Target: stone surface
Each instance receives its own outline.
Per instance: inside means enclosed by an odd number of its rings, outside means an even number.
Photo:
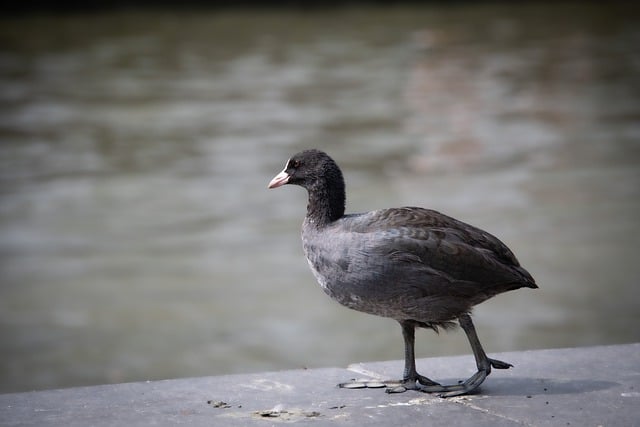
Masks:
[[[640,426],[640,344],[489,354],[493,357],[515,364],[511,370],[494,370],[477,394],[447,399],[411,391],[400,394],[386,394],[383,389],[338,389],[335,384],[354,378],[390,379],[399,377],[402,370],[402,361],[354,364],[347,369],[332,368],[261,373],[120,384],[0,395],[0,426],[105,426],[168,425],[181,424],[211,426],[277,425],[283,423],[306,423],[318,425],[421,426],[437,423],[441,425],[506,426],[568,426]],[[418,370],[433,379],[445,383],[454,383],[476,372],[473,356],[462,356],[422,359],[418,361]]]

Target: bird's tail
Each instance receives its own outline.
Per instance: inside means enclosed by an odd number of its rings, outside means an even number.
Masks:
[[[528,271],[523,268],[519,266],[518,267],[514,267],[521,278],[521,287],[536,288],[538,288],[538,286],[535,281],[535,280]]]

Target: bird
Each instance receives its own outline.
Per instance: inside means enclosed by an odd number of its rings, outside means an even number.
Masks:
[[[345,214],[346,196],[342,171],[329,155],[317,149],[307,149],[288,158],[283,170],[269,182],[268,188],[272,189],[287,185],[302,186],[308,193],[307,211],[302,226],[302,247],[311,271],[325,293],[339,303],[351,309],[396,320],[401,326],[404,343],[404,370],[401,380],[390,380],[383,383],[388,393],[398,393],[413,390],[449,397],[472,393],[482,384],[492,369],[508,369],[514,365],[487,356],[478,338],[471,316],[472,307],[501,293],[522,288],[539,288],[531,274],[523,268],[511,250],[492,234],[434,210],[412,206],[377,210],[361,213]],[[427,328],[438,332],[439,328],[446,330],[458,326],[465,332],[476,362],[477,372],[464,381],[449,385],[443,385],[417,372],[414,349],[416,328]],[[342,388],[366,388],[367,382],[354,380],[337,385]]]

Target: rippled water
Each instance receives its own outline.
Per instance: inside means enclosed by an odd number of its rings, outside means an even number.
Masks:
[[[415,204],[437,209],[487,229],[509,244],[542,287],[499,296],[475,309],[478,332],[488,352],[639,341],[638,242],[640,215],[640,32],[635,6],[486,6],[365,8],[264,12],[247,11],[141,12],[2,18],[0,33],[0,391],[318,366],[344,366],[354,361],[402,358],[401,330],[394,322],[347,310],[327,299],[315,282],[300,251],[299,228],[306,206],[304,190],[289,187],[268,191],[265,186],[290,155],[306,146],[327,150],[346,171],[349,211]],[[463,333],[418,335],[418,356],[470,353]]]

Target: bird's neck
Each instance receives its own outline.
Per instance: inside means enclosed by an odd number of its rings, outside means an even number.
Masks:
[[[343,181],[339,180],[335,182],[327,181],[318,182],[314,187],[308,189],[309,197],[307,208],[307,221],[319,228],[327,225],[343,216],[345,211],[345,190]]]

